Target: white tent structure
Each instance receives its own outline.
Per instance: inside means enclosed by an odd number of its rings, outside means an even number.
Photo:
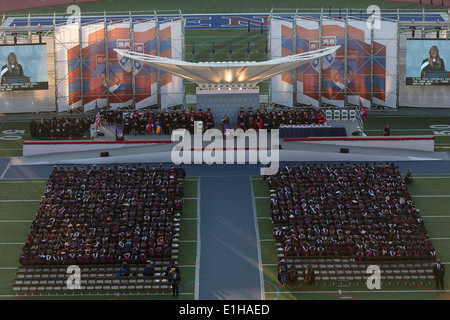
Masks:
[[[254,87],[259,83],[276,75],[296,68],[302,65],[331,54],[337,50],[341,46],[334,46],[308,52],[275,59],[259,62],[201,62],[195,63],[140,53],[132,51],[118,49],[114,49],[118,54],[124,57],[135,60],[181,77],[195,83],[201,88],[234,87]]]

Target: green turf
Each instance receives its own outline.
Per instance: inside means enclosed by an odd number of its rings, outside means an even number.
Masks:
[[[13,182],[6,185],[5,182],[2,181],[0,185],[0,200],[39,200],[45,192],[46,182],[36,182],[32,183],[26,182]]]
[[[0,213],[1,211],[0,218],[2,220],[30,220],[34,219],[39,202],[37,200],[32,202],[0,202]]]
[[[409,116],[405,115],[389,116],[369,116],[364,125],[364,133],[370,136],[382,136],[382,128],[389,124],[391,131],[391,136],[434,136],[435,146],[435,151],[446,152],[450,152],[450,117],[446,116],[431,116],[427,110],[422,110],[423,115],[413,115]]]
[[[449,186],[450,182],[450,179],[443,179],[439,178],[435,179],[426,179],[416,178],[412,184],[408,185],[408,191],[415,196],[428,195],[450,195],[450,190]]]

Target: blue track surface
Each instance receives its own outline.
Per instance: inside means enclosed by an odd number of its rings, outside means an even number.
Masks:
[[[200,177],[200,256],[198,286],[198,299],[203,300],[259,300],[263,298],[262,291],[263,286],[262,282],[258,246],[258,237],[256,233],[256,223],[251,190],[251,181],[249,177],[224,176],[219,178],[209,177]]]

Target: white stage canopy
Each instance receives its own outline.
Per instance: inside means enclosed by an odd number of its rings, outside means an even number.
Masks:
[[[259,62],[201,62],[195,63],[140,53],[132,51],[117,49],[113,49],[120,55],[150,65],[158,69],[174,74],[197,84],[200,88],[221,87],[254,87],[259,83],[276,75],[296,68],[302,65],[331,54],[337,50],[340,46],[333,46],[317,50],[270,60]]]

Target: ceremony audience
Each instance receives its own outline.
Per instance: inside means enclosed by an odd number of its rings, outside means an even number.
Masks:
[[[111,263],[141,263],[158,258],[170,258],[174,228],[174,215],[182,212],[183,183],[183,171],[172,165],[168,168],[153,166],[144,166],[140,165],[115,165],[110,167],[96,166],[65,168],[55,166],[49,177],[45,194],[41,201],[20,256],[21,265],[40,264],[75,264],[92,263],[96,264]]]
[[[277,174],[267,177],[271,201],[272,221],[274,225],[274,238],[283,245],[284,256],[342,256],[351,257],[357,260],[404,260],[435,259],[435,250],[428,235],[419,211],[415,206],[397,166],[393,163],[379,164],[375,163],[371,164],[299,164],[282,167]]]

